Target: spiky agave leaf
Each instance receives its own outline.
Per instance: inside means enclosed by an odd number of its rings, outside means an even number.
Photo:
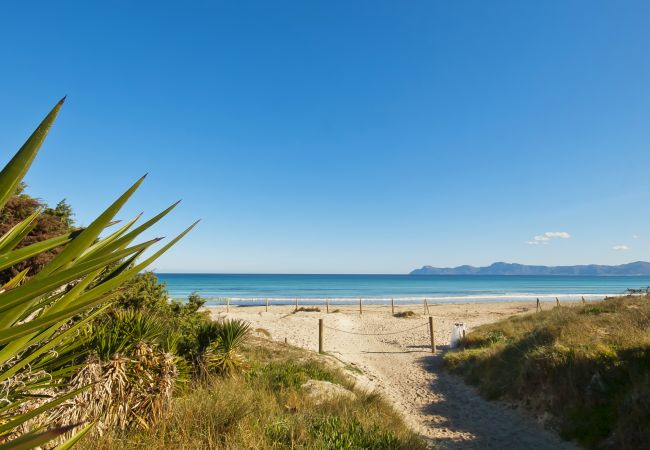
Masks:
[[[21,428],[55,405],[59,405],[60,398],[54,397],[49,403],[37,402],[30,409],[30,404],[43,396],[39,393],[46,387],[51,390],[57,386],[56,377],[68,376],[73,368],[71,364],[84,353],[80,342],[70,338],[77,332],[70,320],[107,301],[115,294],[121,283],[153,261],[183,237],[191,227],[141,263],[134,260],[156,241],[131,245],[137,237],[171,210],[174,205],[135,229],[130,229],[135,220],[104,238],[100,237],[102,231],[115,222],[114,217],[143,181],[143,176],[86,228],[15,250],[16,246],[32,229],[38,214],[31,216],[0,237],[0,269],[6,269],[23,260],[57,247],[63,247],[56,257],[37,274],[20,274],[0,291],[0,377],[4,398],[9,400],[0,406],[0,423],[5,429],[5,436],[15,434],[17,423]],[[19,184],[35,157],[62,105],[63,99],[47,116],[32,135],[0,173],[0,208],[4,206]],[[39,445],[56,432],[41,434],[27,433],[17,439],[5,442],[1,448],[21,448],[25,445]],[[39,368],[34,373],[29,368]],[[118,269],[108,270],[116,265]],[[75,286],[69,289],[69,282]]]

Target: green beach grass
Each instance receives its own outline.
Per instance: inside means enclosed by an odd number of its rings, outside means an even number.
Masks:
[[[559,429],[563,438],[574,439],[587,448],[639,448],[650,440],[650,430],[647,426],[650,421],[650,295],[617,297],[598,302],[566,307],[561,306],[545,311],[512,318],[479,327],[466,336],[459,350],[447,353],[443,359],[449,370],[462,375],[467,382],[476,386],[481,394],[490,399],[501,399],[521,405],[540,415],[551,415],[550,423]]]

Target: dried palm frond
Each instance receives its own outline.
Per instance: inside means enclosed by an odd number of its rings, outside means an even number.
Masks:
[[[146,343],[139,343],[130,355],[114,355],[108,362],[103,362],[95,357],[91,358],[72,379],[68,389],[72,390],[79,386],[91,385],[91,387],[78,395],[69,402],[56,409],[47,420],[57,423],[80,423],[94,421],[96,425],[92,433],[100,435],[110,429],[124,430],[137,427],[146,429],[162,418],[169,404],[177,376],[176,362],[177,358],[173,355],[159,350]]]

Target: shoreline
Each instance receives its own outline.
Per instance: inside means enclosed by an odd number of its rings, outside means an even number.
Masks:
[[[377,306],[390,306],[392,300],[395,305],[405,306],[412,305],[421,305],[425,302],[430,305],[479,304],[490,304],[497,305],[502,303],[506,304],[534,302],[538,299],[543,303],[548,302],[556,302],[556,298],[563,302],[580,302],[584,299],[586,301],[601,301],[608,297],[626,295],[624,294],[600,293],[558,294],[520,294],[449,296],[420,296],[398,297],[283,297],[203,297],[206,301],[205,308],[218,308],[226,305],[246,307],[264,307],[268,299],[269,306],[295,306],[297,300],[299,306],[324,306],[328,305],[347,306],[358,305],[361,299],[362,305]],[[168,297],[172,300],[184,301],[184,298]]]

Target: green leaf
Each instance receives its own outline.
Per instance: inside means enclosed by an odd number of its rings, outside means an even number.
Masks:
[[[30,450],[40,446],[64,434],[73,429],[79,425],[71,425],[69,426],[61,427],[39,433],[32,433],[24,435],[18,438],[4,443],[0,445],[0,450]]]
[[[41,355],[53,349],[62,341],[66,338],[71,336],[79,330],[83,326],[96,317],[105,311],[106,307],[103,307],[94,312],[57,336],[45,344],[38,347],[26,357],[22,358],[9,368],[0,374],[0,382],[1,382],[12,376],[23,367],[29,364]],[[46,339],[49,333],[45,332],[28,342],[28,346],[34,346],[38,344],[44,339]],[[53,325],[54,331],[62,326],[66,321]]]
[[[95,424],[95,422],[91,422],[65,442],[58,446],[55,450],[68,450],[72,448],[82,437],[90,431]]]
[[[0,253],[5,253],[11,250],[22,241],[25,237],[36,225],[36,218],[40,215],[40,210],[33,213],[25,219],[14,226],[0,238]]]
[[[65,244],[71,240],[80,233],[80,229],[70,233],[32,244],[10,252],[6,254],[0,255],[0,270],[3,270],[12,266],[26,259]]]
[[[31,165],[60,109],[65,100],[65,97],[59,101],[15,155],[7,164],[0,173],[0,209],[4,206],[11,196],[15,194],[19,184]]]
[[[75,261],[75,263],[78,263],[96,255],[99,251],[107,246],[118,238],[122,235],[141,217],[142,213],[140,213],[134,218],[129,221],[125,225],[108,236],[98,241],[82,253]]]
[[[74,305],[56,313],[49,314],[45,314],[31,321],[2,330],[0,330],[0,344],[5,344],[15,339],[22,337],[49,326],[65,318],[70,317],[102,302],[119,293],[119,291],[115,291],[107,294],[94,296],[85,298],[83,302],[79,301]]]
[[[154,239],[144,243],[98,258],[90,260],[57,273],[45,278],[38,279],[34,278],[24,285],[7,292],[0,294],[0,312],[5,311],[31,299],[37,298],[67,283],[77,279],[91,272],[145,249],[160,239]],[[0,320],[0,328],[6,325],[5,314]]]
[[[79,256],[89,247],[93,244],[101,232],[111,221],[116,214],[141,184],[146,176],[146,174],[135,183],[86,228],[67,245],[62,252],[57,255],[41,272],[35,276],[41,278],[50,274],[58,269],[68,265],[71,261]]]
[[[101,289],[105,291],[110,289],[114,286],[119,285],[148,266],[188,233],[200,222],[198,220],[189,227],[160,249],[144,261],[122,272],[116,276],[108,276],[103,282],[92,290]]]
[[[0,288],[0,293],[11,289],[19,285],[29,271],[31,269],[27,268],[20,272]]]
[[[149,228],[160,220],[176,207],[181,202],[179,200],[164,210],[160,213],[139,226],[127,234],[121,237],[100,251],[101,254],[118,249],[130,244],[137,236]]]

